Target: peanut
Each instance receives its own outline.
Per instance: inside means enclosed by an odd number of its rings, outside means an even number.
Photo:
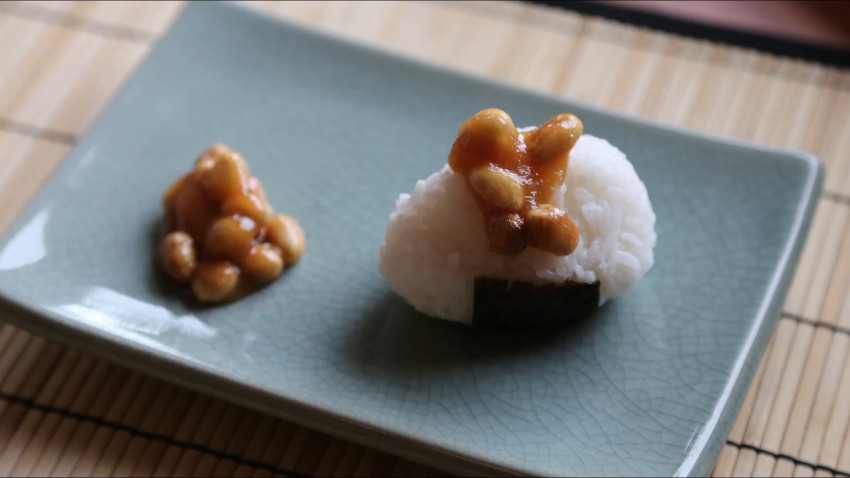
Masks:
[[[526,216],[526,225],[528,229],[529,245],[557,255],[567,255],[573,252],[578,245],[579,234],[577,226],[571,221],[566,212],[554,206],[548,204],[544,204],[530,210]]]
[[[268,244],[259,244],[253,246],[248,254],[241,259],[240,264],[242,271],[245,276],[260,282],[269,282],[273,280],[281,274],[284,263],[280,250],[275,246]]]
[[[235,260],[250,252],[257,231],[256,222],[251,218],[243,216],[228,216],[216,220],[207,231],[204,243],[204,255],[213,258]]]
[[[529,151],[535,162],[544,162],[561,157],[566,157],[583,132],[583,122],[573,114],[558,114],[529,135]]]
[[[281,249],[284,262],[287,266],[296,263],[304,253],[306,246],[304,231],[294,218],[285,214],[279,214],[267,223],[267,241]]]
[[[509,212],[516,212],[522,208],[524,201],[524,191],[519,179],[503,169],[492,166],[479,167],[472,171],[469,177],[470,185],[488,204],[498,209]]]
[[[490,216],[485,223],[485,228],[489,238],[490,250],[495,253],[511,256],[515,256],[522,252],[527,246],[527,238],[523,228],[524,220],[519,214],[513,213],[495,216]]]
[[[203,263],[198,266],[191,285],[194,294],[197,299],[202,302],[217,302],[226,299],[236,288],[239,278],[239,270],[232,264],[228,262],[216,262],[212,263]]]
[[[196,257],[192,237],[186,233],[181,231],[177,231],[167,234],[161,241],[158,250],[158,257],[160,264],[168,275],[178,282],[188,282],[192,275],[196,267]]]

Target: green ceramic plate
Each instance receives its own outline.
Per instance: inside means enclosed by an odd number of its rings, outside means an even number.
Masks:
[[[89,350],[163,378],[449,471],[472,473],[515,472],[538,475],[700,475],[708,473],[724,441],[776,319],[806,233],[823,174],[815,158],[805,154],[728,141],[655,124],[425,65],[267,18],[228,4],[191,4],[0,244],[0,296],[4,320]],[[468,116],[491,105],[508,110],[518,124],[537,124],[562,111],[574,112],[584,120],[585,132],[606,138],[626,152],[646,184],[657,215],[656,265],[635,290],[605,305],[593,320],[553,330],[481,331],[422,317],[393,295],[377,270],[378,248],[396,196],[443,165],[459,124]],[[159,196],[171,181],[189,168],[196,154],[218,140],[244,153],[278,209],[294,213],[307,231],[308,251],[302,262],[271,286],[233,305],[200,309],[159,279],[152,267],[155,227],[161,216]]]

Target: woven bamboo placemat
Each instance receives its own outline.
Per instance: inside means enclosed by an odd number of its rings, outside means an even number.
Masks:
[[[355,3],[345,2],[277,3],[255,2],[252,7],[425,60],[702,131],[810,151],[821,157],[827,169],[825,188],[782,316],[736,423],[716,465],[714,475],[767,476],[829,476],[850,474],[850,156],[850,71],[657,32],[541,6],[515,3]],[[224,476],[308,474],[313,475],[438,475],[434,470],[171,385],[0,323],[0,475],[37,476],[211,475]],[[5,230],[180,11],[181,3],[14,2],[0,4],[0,209],[0,231]]]

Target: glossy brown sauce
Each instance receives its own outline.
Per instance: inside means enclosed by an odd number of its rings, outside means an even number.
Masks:
[[[582,133],[583,124],[575,115],[559,114],[534,130],[519,133],[508,114],[499,109],[491,108],[482,111],[467,120],[461,127],[449,155],[449,165],[454,171],[463,175],[483,215],[492,253],[514,256],[529,247],[535,247],[557,255],[569,255],[578,245],[578,229],[565,212],[552,204],[552,199],[563,183],[567,169],[570,152]]]
[[[295,219],[285,214],[277,214],[269,204],[260,181],[250,173],[244,158],[224,145],[217,144],[203,152],[196,160],[193,170],[181,177],[165,191],[162,202],[165,209],[164,232],[158,251],[159,264],[171,278],[180,282],[189,282],[197,299],[206,303],[232,299],[239,286],[262,284],[273,280],[281,274],[283,268],[298,261],[305,249],[304,233]]]

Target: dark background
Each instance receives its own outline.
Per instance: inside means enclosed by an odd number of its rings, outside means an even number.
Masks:
[[[844,1],[712,1],[604,0],[584,1],[538,0],[536,2],[693,37],[757,49],[777,54],[846,67],[850,65],[850,2]]]

